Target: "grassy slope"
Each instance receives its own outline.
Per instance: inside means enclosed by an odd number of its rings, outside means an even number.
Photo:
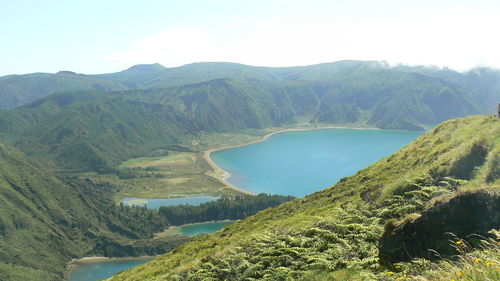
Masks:
[[[0,280],[61,280],[66,270],[66,264],[70,259],[89,254],[133,255],[135,246],[130,246],[138,239],[153,238],[153,233],[162,230],[166,224],[159,216],[152,213],[123,209],[116,207],[106,186],[98,186],[91,182],[72,178],[60,178],[19,151],[4,144],[0,144]],[[129,253],[119,247],[128,244]],[[149,250],[143,248],[142,254],[146,254]],[[167,240],[160,248],[170,244]],[[181,241],[174,241],[173,244],[178,245]],[[135,254],[141,254],[141,249]]]
[[[478,116],[449,121],[442,124],[391,156],[383,159],[353,176],[343,180],[333,187],[306,197],[262,212],[228,227],[224,231],[200,238],[144,265],[130,270],[116,276],[110,280],[170,280],[174,274],[185,274],[191,269],[200,270],[202,263],[209,260],[213,263],[223,260],[225,256],[245,255],[245,251],[253,254],[263,234],[272,237],[283,235],[289,239],[293,239],[295,233],[302,233],[322,223],[331,223],[337,221],[344,221],[348,214],[342,212],[348,202],[360,210],[380,206],[384,200],[408,190],[408,180],[416,179],[429,174],[470,179],[469,183],[461,187],[460,190],[473,189],[488,186],[498,190],[500,175],[498,161],[500,153],[500,120],[493,117]],[[479,146],[486,148],[486,155],[476,162],[478,167],[464,165],[464,160],[476,155],[474,147]],[[362,246],[370,248],[369,253],[376,256],[374,244],[362,244],[361,240],[351,240],[347,247],[355,250]],[[380,235],[384,219],[380,220],[375,216],[371,220],[375,220],[373,231]],[[372,261],[364,262],[370,266],[377,262],[375,256]],[[204,268],[205,272],[212,272],[216,269]],[[343,268],[336,265],[329,270]],[[277,274],[276,267],[273,272]]]

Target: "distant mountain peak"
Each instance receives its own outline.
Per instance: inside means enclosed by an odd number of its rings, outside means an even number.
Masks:
[[[56,73],[57,74],[65,74],[76,75],[77,73],[71,71],[67,71],[63,70]]]
[[[158,63],[153,63],[155,64],[141,64],[135,65],[127,69],[126,71],[134,71],[145,72],[156,71],[161,70],[166,68],[162,65]]]

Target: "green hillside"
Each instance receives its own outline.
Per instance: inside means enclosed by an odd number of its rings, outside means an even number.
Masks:
[[[270,79],[258,80],[224,78],[174,87],[144,90],[140,89],[125,91],[80,91],[54,94],[18,108],[0,112],[0,133],[14,145],[37,159],[44,160],[63,168],[87,171],[109,171],[126,159],[144,155],[150,151],[170,145],[180,145],[185,138],[201,133],[244,133],[250,129],[263,129],[273,127],[293,126],[300,121],[312,125],[337,125],[391,129],[421,130],[424,124],[435,124],[449,119],[483,112],[485,107],[479,94],[468,91],[440,79],[413,73],[401,72],[354,62],[341,64],[311,66],[292,79],[274,81]],[[323,78],[330,77],[334,73],[344,73],[324,81],[307,81],[312,76]],[[227,68],[246,69],[244,65],[228,64]],[[221,63],[208,65],[220,70]],[[152,72],[165,71],[154,66]]]
[[[159,64],[144,64],[133,66],[123,71],[118,72],[114,73],[94,75],[92,76],[121,83],[131,88],[140,88],[147,84],[152,80],[163,74],[167,69],[163,66]]]
[[[54,165],[71,169],[78,169],[100,171],[106,171],[120,162],[132,156],[140,156],[154,148],[172,143],[178,143],[182,135],[193,131],[191,124],[176,112],[170,105],[152,104],[127,99],[119,96],[106,97],[106,93],[91,91],[80,91],[53,95],[36,102],[14,110],[1,112],[0,125],[4,138],[9,139],[17,146],[40,160],[51,160]]]
[[[375,279],[388,280],[404,280],[403,273],[414,276],[426,273],[422,266],[401,263],[387,270],[379,266],[379,239],[383,236],[385,226],[386,235],[427,213],[439,212],[445,204],[453,204],[462,196],[471,196],[467,201],[481,206],[482,199],[499,201],[500,179],[500,119],[492,116],[476,116],[443,123],[391,156],[387,157],[328,189],[259,213],[226,228],[220,232],[198,238],[146,264],[119,274],[109,280],[371,280]],[[492,228],[500,228],[500,222],[495,219],[482,222]],[[460,233],[461,238],[473,233],[487,235],[480,229],[471,229],[472,233]],[[455,220],[441,220],[445,226],[453,230]],[[414,242],[423,244],[431,242],[423,238]],[[438,238],[447,242],[450,237],[442,235]],[[490,214],[496,219],[498,214]]]
[[[166,68],[158,64],[135,65],[126,70],[114,73],[93,75],[76,74],[68,71],[62,71],[55,74],[39,73],[20,75],[12,75],[0,77],[0,109],[17,107],[56,92],[90,89],[107,90],[142,89],[153,89],[177,87],[184,85],[200,83],[220,79],[226,79],[274,82],[278,86],[285,86],[290,82],[325,82],[338,81],[344,79],[357,79],[356,84],[363,81],[358,79],[380,83],[384,81],[370,75],[377,76],[379,72],[386,73],[391,73],[397,76],[402,73],[416,73],[426,76],[446,81],[456,87],[460,87],[467,91],[471,91],[480,95],[475,101],[483,104],[480,111],[488,111],[486,102],[496,102],[499,97],[500,77],[497,70],[486,68],[477,68],[465,73],[461,73],[447,69],[440,69],[429,67],[409,67],[403,66],[391,67],[384,62],[372,61],[340,61],[307,66],[287,67],[258,67],[234,63],[216,62],[195,63],[171,68]],[[367,88],[372,94],[377,94],[376,88]],[[320,85],[314,85],[318,90]]]
[[[89,89],[110,90],[123,90],[128,88],[120,83],[87,75],[79,74],[67,71],[62,71],[55,74],[43,73],[38,73],[22,75],[12,75],[0,77],[0,109],[14,108],[54,93],[65,91]]]
[[[162,74],[144,84],[145,87],[154,88],[162,88],[194,83],[206,82],[210,80],[227,78],[239,80],[263,80],[279,82],[286,81],[328,81],[334,79],[339,79],[362,71],[387,68],[386,64],[382,62],[372,61],[354,61],[347,60],[306,66],[286,67],[265,67],[251,66],[237,63],[219,62],[205,62],[188,64],[178,67],[165,69]]]
[[[172,237],[161,240],[152,240],[153,233],[163,230],[167,222],[156,212],[140,208],[127,208],[117,207],[111,197],[113,190],[111,186],[99,185],[89,180],[74,178],[64,178],[54,174],[42,165],[30,159],[17,150],[4,144],[0,144],[0,280],[34,280],[63,280],[70,259],[89,255],[124,256],[151,255],[164,252],[186,241],[184,237]]]
[[[394,68],[400,71],[419,73],[428,76],[435,77],[449,82],[461,87],[475,92],[480,94],[486,102],[495,104],[500,100],[500,70],[486,67],[478,67],[462,73],[446,68],[424,67],[409,67],[399,66]]]

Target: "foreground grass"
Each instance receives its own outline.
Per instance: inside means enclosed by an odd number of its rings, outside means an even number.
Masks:
[[[373,272],[364,270],[341,270],[333,272],[327,272],[311,271],[304,274],[299,280],[302,281],[322,281],[367,280],[402,281],[406,280],[429,281],[495,281],[500,280],[500,235],[495,239],[487,239],[483,241],[480,247],[476,248],[471,247],[464,240],[456,239],[451,242],[459,251],[461,254],[456,256],[452,259],[446,259],[436,263],[431,262],[426,260],[418,259],[410,263],[404,263],[396,264],[394,270],[387,270],[381,269],[377,272]]]
[[[435,265],[424,265],[421,274],[417,275],[418,279],[427,281],[462,280],[491,281],[500,280],[500,232],[496,232],[496,239],[492,239],[484,240],[480,248],[473,248],[462,240],[454,240],[454,245],[462,255],[457,256],[455,260],[447,260]]]
[[[452,280],[459,281],[471,280],[478,281],[493,281],[500,280],[500,231],[492,230],[496,234],[496,238],[485,238],[478,247],[473,247],[463,240],[457,238],[450,240],[451,245],[457,249],[458,255],[440,261],[435,263],[422,259],[416,259],[410,263],[397,263],[392,271],[386,270],[379,272],[376,279],[381,280],[408,280],[431,281],[448,281]]]

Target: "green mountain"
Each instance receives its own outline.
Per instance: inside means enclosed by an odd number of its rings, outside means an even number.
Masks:
[[[482,111],[490,111],[487,102],[497,102],[499,97],[500,77],[499,72],[493,69],[485,68],[477,68],[465,73],[460,73],[452,70],[429,67],[411,67],[403,66],[391,67],[384,62],[372,61],[339,61],[337,62],[305,66],[275,68],[271,67],[257,67],[234,63],[214,62],[196,63],[170,68],[166,68],[158,64],[151,64],[137,65],[121,72],[95,75],[83,75],[65,71],[54,74],[40,73],[21,75],[13,75],[0,77],[0,108],[14,108],[53,93],[72,90],[95,89],[113,90],[136,89],[151,89],[168,88],[220,79],[225,79],[275,82],[279,86],[285,86],[290,82],[327,82],[358,78],[371,80],[380,78],[370,77],[370,74],[378,75],[379,71],[393,73],[397,76],[398,72],[413,73],[444,80],[467,91],[471,91],[481,95],[476,98],[476,102],[483,103]],[[373,90],[375,95],[377,88],[367,90]]]
[[[449,230],[457,230],[457,234],[463,243],[474,243],[474,239],[466,238],[472,233],[488,236],[487,230],[500,227],[498,203],[500,203],[500,119],[492,116],[477,116],[448,121],[438,126],[398,152],[360,171],[356,175],[343,179],[333,187],[261,212],[226,228],[220,232],[198,238],[146,264],[119,274],[109,280],[375,280],[386,280],[422,274],[426,263],[410,264],[401,259],[405,250],[404,246],[389,242],[411,240],[411,246],[427,249],[429,245],[449,245],[450,237],[443,233]],[[427,226],[438,225],[441,232],[426,237],[425,233],[413,235],[411,231],[412,222],[423,223]],[[461,212],[459,218],[452,210],[471,210],[467,208],[490,210],[489,216],[481,216],[484,212]],[[389,241],[379,249],[379,239]],[[379,263],[386,264],[386,270],[380,267]]]
[[[113,166],[127,158],[135,155],[139,156],[155,148],[179,142],[181,136],[193,131],[191,124],[180,116],[172,106],[157,104],[152,104],[131,100],[118,96],[109,97],[103,92],[74,92],[65,94],[59,94],[47,97],[43,100],[15,110],[2,112],[3,116],[0,126],[5,138],[10,139],[17,146],[38,159],[48,161],[57,166],[73,169],[79,169],[99,171],[107,171]]]
[[[409,67],[399,66],[394,68],[400,71],[419,73],[428,76],[435,77],[449,82],[480,94],[483,99],[488,103],[497,103],[500,99],[500,70],[484,67],[478,67],[463,73],[446,68],[428,67]]]
[[[55,94],[15,109],[0,112],[0,134],[16,146],[37,159],[48,161],[59,167],[78,170],[109,171],[120,162],[131,157],[143,155],[152,150],[167,146],[180,144],[185,137],[202,132],[219,133],[287,126],[306,121],[313,124],[328,124],[375,127],[389,129],[421,130],[424,124],[435,124],[451,118],[482,112],[484,107],[478,94],[467,91],[448,82],[419,74],[380,69],[355,64],[350,74],[344,73],[343,78],[320,81],[304,81],[239,80],[226,78],[168,88],[106,92],[102,91],[81,91]],[[333,71],[329,66],[317,66],[315,77],[326,68]],[[229,67],[247,67],[230,63]]]
[[[17,150],[5,144],[0,144],[0,280],[34,280],[63,280],[70,259],[89,255],[124,256],[151,255],[165,252],[186,241],[186,238],[178,237],[162,240],[152,240],[153,233],[160,231],[166,226],[165,220],[156,212],[141,208],[126,208],[116,206],[111,196],[113,191],[110,186],[96,184],[90,180],[60,177]]]
[[[55,74],[43,73],[38,73],[22,75],[12,75],[0,77],[0,109],[14,108],[54,93],[65,91],[87,89],[116,90],[123,90],[128,88],[120,83],[91,76],[87,75],[79,74],[67,71],[61,71]]]
[[[123,84],[131,88],[140,88],[146,85],[150,81],[156,78],[164,73],[168,69],[163,66],[159,64],[144,64],[140,65],[136,65],[131,67],[130,68],[120,72],[107,74],[93,75],[96,77],[103,79],[115,81]]]

